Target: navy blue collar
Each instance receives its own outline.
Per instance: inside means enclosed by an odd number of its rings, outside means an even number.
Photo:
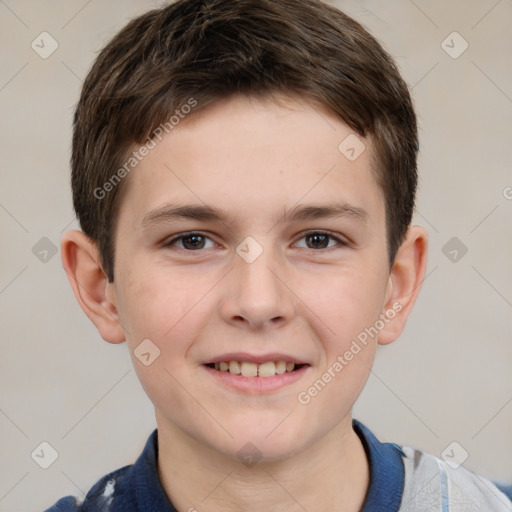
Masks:
[[[393,443],[381,443],[370,430],[357,420],[353,420],[353,428],[362,441],[370,465],[370,482],[366,497],[361,512],[375,512],[384,510],[388,512],[398,511],[402,497],[404,482],[404,470],[402,460],[403,453],[399,446]],[[159,479],[157,469],[158,445],[157,430],[155,429],[148,439],[142,453],[132,468],[130,486],[137,504],[137,509],[147,511],[157,510],[163,512],[176,512],[165,493]]]
[[[158,444],[157,429],[155,429],[148,439],[142,453],[137,460],[133,467],[132,478],[132,483],[138,510],[145,511],[176,512],[169,499],[164,491],[159,478],[157,465],[158,451]]]
[[[399,510],[403,492],[405,475],[402,459],[405,455],[400,447],[393,443],[381,443],[368,428],[358,421],[353,419],[353,428],[360,438],[364,447],[369,462],[370,472],[370,482],[361,512],[375,512],[379,511],[394,512]]]

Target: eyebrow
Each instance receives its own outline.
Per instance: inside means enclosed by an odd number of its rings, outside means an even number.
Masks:
[[[179,219],[187,219],[212,222],[230,223],[236,226],[237,220],[235,216],[215,207],[200,204],[178,205],[167,204],[147,213],[142,220],[142,226],[146,227]],[[321,219],[345,217],[353,218],[366,224],[369,218],[368,213],[362,208],[344,203],[329,203],[325,205],[300,205],[290,210],[285,210],[277,219],[273,219],[276,224],[282,224],[288,222]]]

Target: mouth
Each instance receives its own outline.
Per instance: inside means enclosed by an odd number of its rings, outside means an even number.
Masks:
[[[208,363],[204,366],[220,372],[224,372],[246,378],[254,377],[265,378],[269,378],[298,371],[303,368],[310,365],[281,360],[275,361],[266,361],[261,363],[257,363],[248,361],[231,360]]]
[[[206,362],[202,366],[214,381],[238,393],[253,395],[265,395],[275,393],[281,389],[296,383],[307,375],[312,365],[281,354],[258,356],[239,353],[221,356],[217,359]]]

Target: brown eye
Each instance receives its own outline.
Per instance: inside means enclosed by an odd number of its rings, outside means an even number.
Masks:
[[[196,251],[205,248],[206,241],[211,239],[206,236],[200,233],[188,233],[173,238],[165,243],[164,246],[167,247],[178,246],[178,248],[188,251]]]
[[[309,248],[324,248],[328,247],[329,240],[330,236],[323,234],[314,234],[306,236],[306,240],[310,241],[311,247]]]
[[[204,247],[205,243],[204,237],[200,235],[189,235],[191,236],[183,237],[182,239],[183,247],[191,250],[200,249]]]
[[[336,246],[337,245],[345,246],[346,245],[343,241],[327,232],[311,232],[304,235],[301,239],[306,240],[306,249],[324,249]],[[334,241],[334,244],[330,243],[330,241]]]

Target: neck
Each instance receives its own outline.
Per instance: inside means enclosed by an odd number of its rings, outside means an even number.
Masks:
[[[323,438],[299,453],[283,460],[272,462],[259,462],[250,468],[238,461],[196,441],[175,426],[161,421],[157,413],[159,454],[158,459],[159,477],[165,492],[179,512],[194,512],[235,511],[258,512],[270,510],[277,512],[307,511],[312,512],[357,512],[361,510],[369,483],[369,468],[363,445],[353,429],[350,415],[346,418]]]

